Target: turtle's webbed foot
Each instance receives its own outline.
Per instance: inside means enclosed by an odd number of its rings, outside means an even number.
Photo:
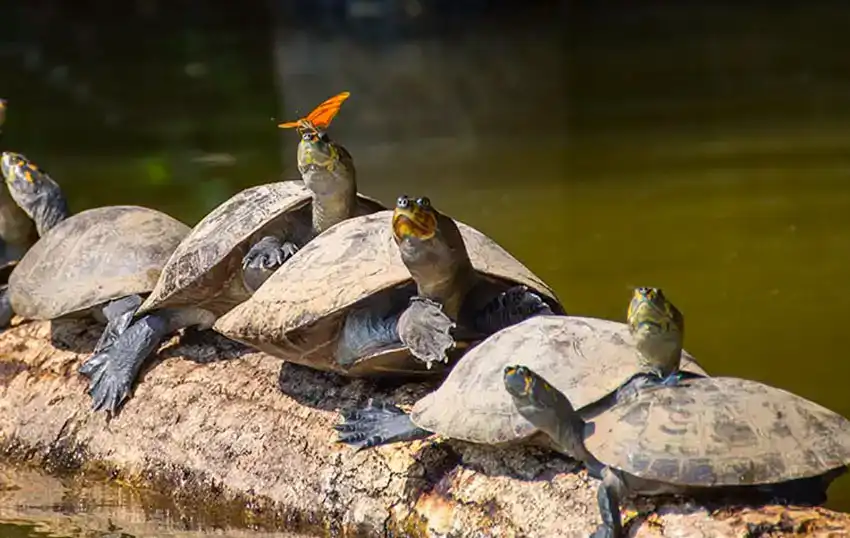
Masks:
[[[90,378],[88,394],[93,398],[92,408],[94,411],[105,410],[113,414],[122,402],[126,399],[130,389],[132,380],[120,379],[124,376],[116,376],[110,367],[110,357],[108,352],[102,352],[92,356],[80,367],[79,372]]]
[[[333,427],[339,433],[337,441],[355,447],[358,451],[364,449],[395,442],[408,441],[424,438],[432,434],[427,431],[416,427],[405,412],[393,404],[377,403],[370,399],[366,407],[341,413],[343,421]]]
[[[93,411],[106,410],[113,414],[127,398],[140,368],[146,359],[159,344],[168,330],[167,323],[159,317],[148,315],[131,325],[105,349],[94,354],[79,368],[79,372],[90,379],[88,394],[93,398]]]
[[[427,364],[429,368],[433,362],[448,362],[447,352],[455,347],[455,340],[450,331],[457,325],[444,313],[440,304],[424,297],[413,296],[408,307],[400,316],[398,324],[398,333],[400,341],[408,348],[413,356]]]
[[[539,315],[553,315],[552,310],[542,297],[523,285],[517,285],[499,294],[485,306],[477,317],[475,325],[477,330],[488,335],[520,322],[528,318]]]
[[[242,261],[243,274],[246,286],[255,292],[271,274],[298,251],[298,247],[294,243],[280,240],[273,236],[266,236],[253,245]]]

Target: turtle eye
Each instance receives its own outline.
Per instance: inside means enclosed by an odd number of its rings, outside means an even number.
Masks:
[[[427,197],[420,197],[417,201],[417,205],[421,206],[422,207],[429,208],[431,207],[431,203],[429,198]]]
[[[314,135],[310,132],[309,131],[305,131],[302,135],[302,139],[305,141],[309,141],[308,142],[312,140]]]
[[[396,204],[398,208],[406,209],[405,208],[409,207],[410,203],[409,197],[406,195],[402,195],[398,197]]]

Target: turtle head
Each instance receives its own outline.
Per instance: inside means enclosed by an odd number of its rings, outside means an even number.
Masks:
[[[504,387],[511,397],[518,413],[538,429],[548,435],[553,443],[553,448],[565,454],[591,465],[596,465],[596,459],[589,454],[584,444],[584,436],[594,429],[592,424],[586,423],[574,408],[567,396],[553,386],[542,377],[527,366],[517,365],[507,365],[503,371]]]
[[[343,195],[354,196],[356,192],[356,183],[353,159],[348,151],[342,146],[329,138],[325,131],[317,129],[305,129],[302,134],[297,149],[297,167],[307,187],[317,195],[334,197]]]
[[[47,173],[21,154],[9,152],[4,152],[0,158],[0,171],[3,175],[10,195],[14,201],[35,224],[40,237],[54,226],[67,217],[68,213],[67,205],[61,188]]]
[[[647,325],[659,330],[684,332],[684,322],[682,314],[673,303],[668,300],[661,288],[651,287],[636,287],[628,307],[627,316],[629,327],[633,330],[642,325]]]
[[[415,199],[403,194],[397,200],[392,219],[392,233],[395,241],[399,248],[402,259],[417,285],[419,295],[443,304],[444,310],[450,317],[456,316],[462,301],[471,284],[472,265],[459,229],[454,220],[436,210],[426,196]]]
[[[634,336],[645,367],[663,377],[674,373],[679,367],[683,344],[684,322],[683,314],[667,298],[660,288],[650,287],[639,287],[635,289],[627,311],[627,321],[630,333]]]
[[[397,200],[392,219],[393,236],[398,244],[408,240],[427,241],[435,237],[438,231],[438,213],[432,206],[429,198],[421,197],[415,200],[403,194]]]
[[[523,409],[528,413],[552,412],[561,406],[566,405],[568,411],[574,412],[572,405],[561,392],[556,389],[541,376],[526,366],[518,365],[507,365],[503,371],[504,387],[513,399],[518,408],[524,416]]]

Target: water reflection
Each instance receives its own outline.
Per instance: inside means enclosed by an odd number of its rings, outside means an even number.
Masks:
[[[205,512],[202,507],[194,507],[177,504],[164,496],[147,491],[121,487],[111,483],[97,483],[71,479],[60,479],[29,470],[0,467],[0,536],[7,538],[143,538],[151,537],[196,538],[203,536],[219,536],[223,538],[304,538],[291,533],[251,531],[234,527],[225,515]]]
[[[104,204],[142,203],[194,222],[237,189],[294,174],[294,133],[276,131],[275,122],[295,117],[339,90],[352,92],[331,130],[355,154],[361,190],[390,204],[400,192],[428,195],[440,208],[490,234],[548,281],[573,313],[623,319],[631,285],[661,285],[688,317],[686,345],[711,372],[755,378],[796,392],[850,417],[850,400],[844,396],[850,365],[841,355],[846,341],[842,317],[850,305],[846,276],[850,271],[850,157],[847,25],[850,13],[840,7],[713,8],[610,2],[572,9],[560,20],[556,1],[484,23],[464,24],[469,14],[415,31],[371,32],[366,20],[335,15],[320,20],[281,1],[271,18],[264,4],[251,4],[236,15],[209,7],[171,8],[151,0],[137,2],[137,16],[77,12],[44,2],[15,6],[24,23],[4,26],[2,95],[11,101],[2,146],[21,150],[48,169],[67,189],[73,211]],[[835,484],[830,505],[850,510],[850,480]]]

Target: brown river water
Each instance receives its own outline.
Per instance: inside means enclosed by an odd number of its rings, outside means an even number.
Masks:
[[[342,89],[353,91],[331,130],[355,155],[361,190],[389,204],[400,194],[428,195],[437,207],[491,235],[553,286],[571,313],[622,320],[633,285],[660,285],[687,317],[686,346],[710,373],[748,377],[790,390],[850,417],[850,365],[843,314],[850,309],[850,113],[850,9],[823,3],[804,8],[670,8],[611,3],[606,8],[526,13],[469,28],[361,46],[356,37],[330,38],[285,25],[261,33],[247,28],[266,19],[249,10],[242,21],[201,10],[203,22],[192,25],[193,14],[152,11],[117,28],[73,13],[38,26],[39,56],[32,53],[32,32],[20,32],[18,45],[0,50],[7,66],[0,80],[0,95],[11,101],[2,144],[35,158],[66,188],[73,211],[105,204],[132,203],[154,206],[191,223],[239,189],[293,173],[293,134],[274,127]],[[0,536],[97,536],[95,519],[109,520],[114,507],[131,536],[198,536],[166,533],[171,515],[117,500],[133,493],[112,492],[107,503],[82,503],[71,494],[54,501],[35,492],[25,501],[0,489]],[[829,506],[850,511],[850,477],[832,487]],[[164,38],[145,40],[153,24]],[[204,536],[262,536],[205,532]]]

